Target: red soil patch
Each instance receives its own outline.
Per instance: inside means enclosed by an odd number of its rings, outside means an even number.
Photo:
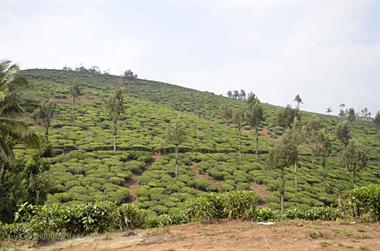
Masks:
[[[210,176],[206,173],[207,174],[202,174],[200,171],[196,162],[192,161],[192,165],[191,170],[200,178],[208,180],[208,181],[217,186],[223,185],[224,181],[217,180],[214,178]]]
[[[160,154],[159,153],[155,153],[153,156],[154,161],[150,163],[146,164],[141,174],[135,175],[135,174],[131,176],[129,180],[123,184],[126,187],[128,187],[130,194],[129,202],[132,202],[136,200],[136,193],[138,186],[137,180],[139,176],[140,176],[147,170],[148,170],[153,163],[155,161],[159,160],[160,156]]]
[[[37,248],[37,250],[71,250],[75,251],[100,250],[154,250],[172,250],[276,250],[289,251],[318,250],[380,250],[380,224],[342,224],[335,222],[326,222],[316,221],[312,222],[302,221],[291,221],[277,222],[273,225],[267,226],[248,221],[230,221],[211,224],[198,224],[194,223],[182,225],[177,225],[160,228],[100,235],[62,241]],[[36,248],[24,248],[28,250],[36,250]]]
[[[268,198],[271,194],[272,193],[268,190],[267,189],[265,185],[260,185],[254,182],[251,182],[250,186],[251,190],[255,191],[256,192],[260,195],[260,197],[264,199]]]

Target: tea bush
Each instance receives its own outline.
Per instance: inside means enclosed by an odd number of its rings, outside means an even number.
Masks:
[[[367,186],[354,189],[346,193],[342,201],[342,207],[341,207],[343,214],[366,220],[372,221],[372,220],[376,221],[380,221],[380,185],[371,185]]]
[[[328,207],[315,207],[306,209],[299,208],[295,208],[287,210],[285,215],[284,216],[285,219],[295,219],[314,220],[325,220],[329,221],[331,220],[335,220],[340,217],[339,216],[339,212],[336,208]]]

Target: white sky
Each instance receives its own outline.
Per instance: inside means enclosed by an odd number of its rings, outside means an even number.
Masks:
[[[367,107],[373,114],[380,109],[380,0],[290,1],[118,1],[0,1],[0,58],[14,60],[23,68],[61,68],[66,65],[72,67],[82,64],[87,67],[95,65],[114,74],[122,74],[124,70],[130,68],[138,73],[139,77],[167,82],[224,95],[229,89],[243,89],[256,93],[262,101],[279,105],[290,104],[298,92],[304,101],[302,109],[324,113],[327,107],[332,107],[335,115],[341,102],[356,109]]]

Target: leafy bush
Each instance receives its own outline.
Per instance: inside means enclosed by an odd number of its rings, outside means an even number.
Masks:
[[[247,220],[254,219],[255,215],[256,207],[259,199],[258,195],[254,192],[250,191],[237,191],[233,192],[229,192],[223,196],[223,207],[224,213],[228,219],[238,219]]]
[[[294,219],[315,220],[335,220],[340,217],[339,216],[339,212],[336,208],[326,207],[316,207],[307,209],[297,208],[289,209],[284,216],[284,218],[289,219]]]
[[[69,236],[73,236],[81,234],[98,233],[102,233],[114,229],[131,229],[143,227],[145,224],[146,212],[142,210],[135,204],[123,204],[118,207],[116,204],[109,202],[101,202],[97,203],[82,203],[69,205],[55,204],[40,206],[35,206],[28,204],[22,204],[15,216],[15,223],[11,224],[0,224],[0,238],[11,238],[22,239],[26,238],[39,240],[63,238]]]
[[[189,218],[190,219],[196,221],[212,221],[212,220],[225,218],[230,219],[241,219],[243,220],[254,219],[256,207],[258,202],[259,198],[254,192],[250,191],[235,191],[222,194],[217,194],[213,193],[207,194],[194,198],[192,198],[186,201],[185,211]]]
[[[370,221],[380,221],[380,185],[372,185],[354,189],[346,193],[342,201],[342,211],[344,215],[359,218]]]
[[[190,219],[194,221],[211,221],[217,219],[224,218],[225,214],[223,208],[223,202],[221,197],[222,195],[217,194],[213,193],[209,193],[195,198],[192,198],[186,201],[185,210]]]
[[[270,208],[257,208],[255,214],[255,219],[258,221],[263,221],[276,220],[280,218],[279,212],[278,210],[274,210]]]

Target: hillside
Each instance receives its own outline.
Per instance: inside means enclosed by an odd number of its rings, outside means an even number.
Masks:
[[[47,203],[110,200],[118,203],[136,201],[144,208],[159,214],[178,211],[185,199],[207,192],[223,192],[238,189],[254,189],[266,200],[267,207],[279,208],[279,201],[277,173],[267,168],[266,154],[278,141],[284,130],[276,125],[276,116],[280,108],[265,103],[267,119],[260,131],[260,148],[261,154],[257,157],[253,154],[255,150],[255,137],[248,127],[244,128],[242,134],[242,162],[237,164],[237,153],[238,141],[236,128],[228,128],[219,114],[220,104],[227,103],[234,107],[239,107],[242,101],[233,100],[225,97],[155,81],[141,80],[123,83],[119,76],[81,73],[72,71],[50,70],[26,70],[22,72],[30,84],[30,88],[24,95],[24,109],[31,113],[41,100],[52,99],[58,106],[59,112],[54,119],[49,138],[50,142],[55,150],[54,156],[49,157],[52,188]],[[293,170],[289,168],[286,173],[287,180],[285,206],[289,208],[294,206],[307,207],[329,205],[335,202],[341,192],[352,187],[351,178],[348,171],[340,166],[339,151],[344,147],[336,138],[333,142],[333,154],[328,160],[327,193],[322,185],[320,161],[317,161],[316,169],[312,167],[310,153],[307,147],[301,147],[300,167],[298,181],[298,190],[294,186],[294,177]],[[380,132],[364,122],[358,121],[353,124],[353,134],[363,145],[370,158],[369,165],[360,175],[359,185],[380,184]],[[120,122],[117,153],[112,153],[112,137],[111,122],[102,100],[108,97],[118,86],[124,86],[126,95],[125,113]],[[174,162],[173,147],[166,143],[166,130],[177,118],[181,119],[185,126],[187,138],[180,150],[180,167],[179,176],[174,180]],[[71,80],[77,81],[83,89],[77,104],[72,104],[68,91]],[[339,121],[338,117],[318,114],[323,124],[333,135],[334,127]],[[20,146],[16,151],[16,155],[28,157],[31,153]],[[45,130],[27,117],[41,136]],[[302,112],[302,122],[312,117],[312,113]],[[200,130],[197,134],[197,123]]]

